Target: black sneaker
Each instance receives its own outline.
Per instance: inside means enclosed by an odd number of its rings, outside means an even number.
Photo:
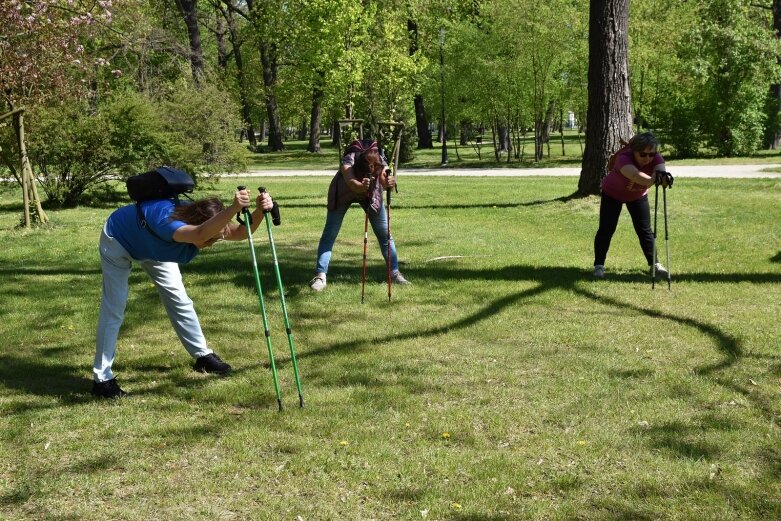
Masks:
[[[196,371],[215,374],[227,374],[232,370],[231,366],[220,359],[215,353],[213,353],[197,358],[194,367]]]
[[[116,378],[101,382],[93,381],[92,394],[99,397],[114,399],[120,398],[126,396],[128,393],[122,390],[117,383]]]

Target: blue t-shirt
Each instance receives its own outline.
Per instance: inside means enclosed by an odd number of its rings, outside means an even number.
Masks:
[[[199,250],[193,244],[176,242],[172,239],[174,232],[186,223],[176,220],[171,220],[170,216],[176,206],[174,200],[166,199],[148,201],[141,203],[141,210],[145,217],[147,224],[160,238],[156,237],[146,229],[142,227],[135,204],[128,205],[115,210],[109,217],[106,224],[106,233],[117,240],[135,260],[154,260],[162,262],[175,262],[181,264],[186,264],[198,254]]]

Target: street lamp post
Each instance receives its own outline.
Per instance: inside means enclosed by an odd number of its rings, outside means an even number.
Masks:
[[[440,55],[441,87],[441,129],[442,150],[441,165],[448,165],[447,140],[447,134],[445,114],[445,85],[444,62],[444,49],[445,29],[440,27],[439,34]]]

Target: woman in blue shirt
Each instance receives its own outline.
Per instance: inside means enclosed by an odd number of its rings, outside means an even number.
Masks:
[[[241,241],[247,238],[246,227],[230,221],[251,203],[248,190],[237,190],[231,205],[227,209],[219,198],[210,198],[179,206],[174,199],[153,200],[125,206],[113,212],[104,225],[99,244],[103,281],[93,373],[93,394],[104,398],[118,398],[127,394],[119,386],[111,370],[115,355],[118,333],[123,321],[129,291],[128,280],[134,260],[146,271],[155,285],[175,331],[187,351],[195,359],[194,370],[225,375],[232,367],[223,361],[208,347],[191,299],[187,296],[178,264],[188,264],[202,249],[212,245],[219,240]],[[252,227],[253,231],[261,224],[265,212],[272,210],[273,202],[268,193],[263,192],[256,197],[256,208],[252,213]],[[142,225],[139,210],[143,215],[146,226]]]

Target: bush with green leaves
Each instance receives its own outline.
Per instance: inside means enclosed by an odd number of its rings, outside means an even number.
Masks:
[[[208,177],[243,166],[240,146],[234,138],[234,130],[239,127],[235,108],[227,95],[219,93],[215,87],[194,90],[183,82],[171,84],[166,93],[155,100],[144,94],[130,91],[117,92],[92,104],[86,102],[73,102],[39,110],[30,118],[29,151],[33,168],[51,205],[68,207],[78,205],[86,191],[111,179],[122,178],[162,165],[168,165],[184,169],[197,177]]]
[[[165,156],[165,140],[162,126],[153,105],[142,96],[131,92],[124,92],[105,99],[92,106],[87,101],[62,103],[56,106],[40,107],[31,114],[28,151],[31,163],[49,203],[54,206],[76,206],[83,193],[90,188],[117,176],[123,176],[145,168],[157,159]]]

